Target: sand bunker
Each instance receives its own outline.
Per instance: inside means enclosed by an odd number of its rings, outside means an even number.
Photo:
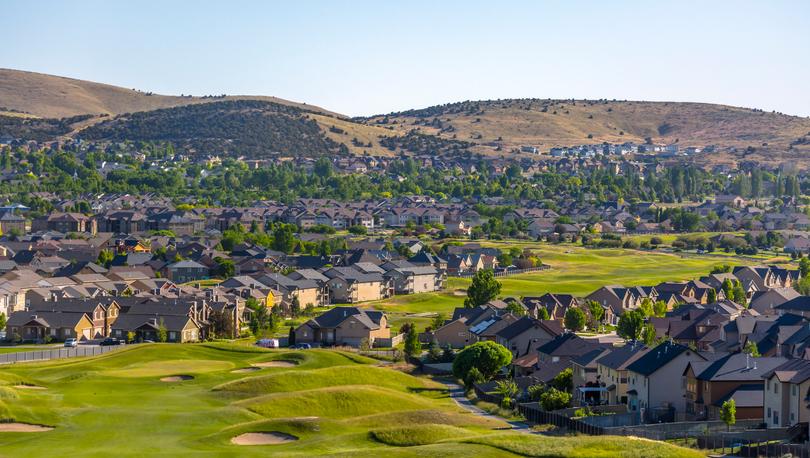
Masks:
[[[261,370],[261,367],[245,367],[247,368],[242,368],[231,371],[233,373],[249,373]]]
[[[46,388],[41,386],[20,384],[22,385],[16,385],[12,387],[18,389],[31,390],[45,390]]]
[[[179,382],[183,381],[192,380],[194,377],[190,375],[177,375],[173,376],[169,376],[161,378],[160,381],[165,382]]]
[[[255,432],[251,433],[245,433],[232,438],[231,442],[236,445],[277,445],[297,441],[298,437],[289,434],[278,432]]]
[[[467,290],[465,289],[456,289],[453,291],[453,295],[456,296],[467,296]]]
[[[44,432],[53,430],[55,428],[40,425],[36,425],[23,423],[0,423],[0,432]]]
[[[280,360],[276,360],[278,361],[273,361],[254,363],[252,365],[259,368],[268,367],[293,367],[297,365],[297,363],[290,361]]]

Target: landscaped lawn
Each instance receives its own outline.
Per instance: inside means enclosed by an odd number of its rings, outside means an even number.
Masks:
[[[532,249],[552,269],[548,270],[497,278],[502,284],[501,297],[538,296],[547,292],[571,294],[585,296],[602,286],[616,284],[628,286],[645,285],[654,285],[664,281],[677,281],[694,279],[709,273],[713,267],[723,264],[751,264],[753,261],[732,257],[727,259],[709,256],[620,249],[592,249],[568,244],[558,245],[535,242],[503,241],[484,241],[482,245],[498,247],[505,250],[513,246]],[[412,321],[421,329],[430,323],[430,313],[442,313],[449,317],[452,313],[453,308],[463,306],[465,291],[472,280],[450,277],[443,292],[397,296],[363,305],[386,311],[393,326],[397,327],[406,321]]]
[[[482,418],[459,408],[450,400],[443,384],[380,366],[377,361],[352,354],[326,350],[291,351],[262,349],[222,343],[212,344],[147,344],[96,357],[9,366],[0,369],[0,420],[53,426],[52,432],[0,432],[0,456],[39,456],[56,453],[61,456],[216,456],[515,456],[520,453],[536,456],[587,456],[668,457],[700,455],[671,445],[624,438],[592,437],[563,438],[535,436],[496,429],[506,426],[502,421]],[[244,433],[281,432],[299,439],[276,445],[239,446],[231,443],[231,439]],[[270,361],[283,365],[245,372],[252,364]],[[174,383],[159,380],[171,375],[186,375],[194,378]],[[21,384],[34,385],[45,389],[20,388]]]

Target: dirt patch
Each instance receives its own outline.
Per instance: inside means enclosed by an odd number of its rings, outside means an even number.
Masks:
[[[278,432],[255,432],[251,433],[244,433],[231,439],[231,443],[238,445],[277,445],[297,441],[298,437],[289,434]]]
[[[467,290],[465,289],[456,289],[453,291],[453,295],[456,296],[466,296],[467,294]]]
[[[44,432],[53,430],[55,428],[40,425],[36,425],[23,423],[0,423],[0,432]]]
[[[178,382],[192,380],[194,377],[190,375],[176,375],[174,376],[169,376],[161,378],[160,381],[165,382]]]
[[[41,386],[20,384],[22,385],[16,385],[12,387],[18,389],[31,390],[46,390],[47,388]]]
[[[251,365],[258,368],[269,367],[294,367],[298,364],[296,362],[283,360],[278,360],[276,361],[270,361],[264,362],[254,363]]]
[[[255,372],[261,370],[261,367],[244,367],[246,368],[242,368],[231,371],[233,373],[248,373]]]

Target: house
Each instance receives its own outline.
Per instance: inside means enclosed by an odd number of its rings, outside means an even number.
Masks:
[[[752,309],[763,315],[776,313],[776,307],[800,296],[800,295],[794,288],[775,288],[764,291],[758,291],[753,294],[749,302],[749,309]]]
[[[418,266],[413,264],[408,261],[388,261],[380,266],[386,272],[382,275],[392,281],[395,294],[411,294],[436,291],[441,288],[443,277],[435,267],[431,266]]]
[[[772,308],[780,314],[792,314],[804,317],[810,317],[810,296],[798,296]]]
[[[302,309],[308,305],[317,306],[327,305],[322,302],[323,298],[322,292],[322,288],[316,281],[303,278],[299,279],[295,279],[276,273],[272,273],[257,277],[257,280],[261,283],[281,292],[283,294],[282,301],[287,304],[291,304],[296,298],[299,305]]]
[[[209,268],[197,262],[189,260],[184,260],[168,265],[166,268],[169,279],[178,284],[207,279],[209,278]]]
[[[332,303],[352,303],[376,300],[381,299],[390,295],[390,289],[387,280],[379,273],[364,273],[352,267],[333,267],[325,270],[321,273],[330,279],[327,283],[330,294],[330,299]]]
[[[387,317],[383,312],[353,307],[336,307],[315,318],[311,319],[297,328],[295,332],[295,340],[299,343],[311,343],[325,345],[348,345],[358,347],[365,340],[372,346],[376,339],[390,339],[390,328],[388,324]]]
[[[800,359],[791,359],[763,375],[765,381],[764,394],[764,409],[765,413],[764,420],[769,428],[792,426],[800,422],[810,422],[810,360]]]
[[[552,320],[538,320],[528,316],[525,316],[502,329],[496,333],[496,341],[511,351],[515,357],[521,356],[533,351],[539,346],[545,344],[563,333],[563,329],[559,322]]]
[[[698,420],[718,420],[722,403],[729,399],[734,399],[737,404],[737,419],[764,419],[763,404],[763,392],[764,384],[763,375],[786,362],[787,358],[775,357],[754,358],[742,353],[734,353],[713,361],[700,361],[690,362],[684,371],[686,400],[685,413]]]
[[[32,231],[54,231],[62,233],[79,232],[86,232],[92,234],[96,234],[97,230],[97,220],[79,213],[69,213],[53,212],[47,216],[35,219],[32,224]]]
[[[82,298],[78,299],[61,299],[57,301],[51,301],[32,303],[28,306],[28,312],[39,314],[50,312],[77,313],[85,313],[90,320],[92,325],[90,330],[90,334],[82,337],[90,339],[96,339],[109,336],[112,325],[120,314],[120,306],[113,300],[100,300]]]
[[[526,307],[528,314],[536,318],[538,315],[539,308],[543,308],[547,311],[549,319],[558,320],[563,320],[566,312],[569,308],[579,306],[579,301],[573,295],[567,294],[559,294],[547,293],[539,297],[524,297],[522,300],[523,305]]]
[[[627,404],[628,400],[628,366],[646,354],[649,350],[647,346],[634,342],[630,342],[622,347],[615,349],[606,355],[600,358],[595,361],[596,371],[596,378],[600,385],[605,387],[604,397],[608,404]]]
[[[76,338],[82,340],[88,340],[92,338],[93,324],[86,313],[78,312],[61,312],[57,311],[39,312],[19,311],[11,314],[8,318],[6,328],[7,337],[11,339],[20,339],[24,341],[32,341],[39,342],[47,339],[62,340],[69,338]]]
[[[572,376],[572,384],[576,392],[577,388],[600,388],[600,383],[597,371],[598,370],[596,362],[602,357],[610,353],[613,349],[605,348],[597,348],[571,360]],[[606,397],[604,398],[585,391],[584,393],[589,393],[581,399],[577,395],[574,400],[581,404],[585,401],[592,404],[600,404],[607,401]]]
[[[705,361],[705,357],[683,345],[670,342],[665,342],[650,350],[627,367],[628,389],[628,411],[642,411],[642,418],[653,420],[679,412],[685,412],[686,404],[684,396],[683,375],[686,367],[690,362]]]
[[[203,334],[200,324],[193,318],[187,315],[179,314],[152,314],[126,313],[120,315],[113,324],[111,330],[111,336],[124,340],[129,340],[130,335],[134,336],[134,341],[138,342],[147,340],[160,341],[160,330],[165,328],[167,341],[178,343],[195,342],[201,340]]]

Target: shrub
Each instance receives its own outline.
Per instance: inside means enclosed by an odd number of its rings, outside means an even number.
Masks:
[[[453,373],[455,377],[466,381],[468,373],[473,369],[477,370],[485,380],[489,380],[502,368],[510,363],[512,359],[512,353],[501,345],[491,341],[484,341],[473,344],[467,347],[458,354],[453,362]]]
[[[549,411],[557,410],[565,408],[569,406],[572,396],[571,394],[552,387],[541,395],[539,401],[544,410]]]

